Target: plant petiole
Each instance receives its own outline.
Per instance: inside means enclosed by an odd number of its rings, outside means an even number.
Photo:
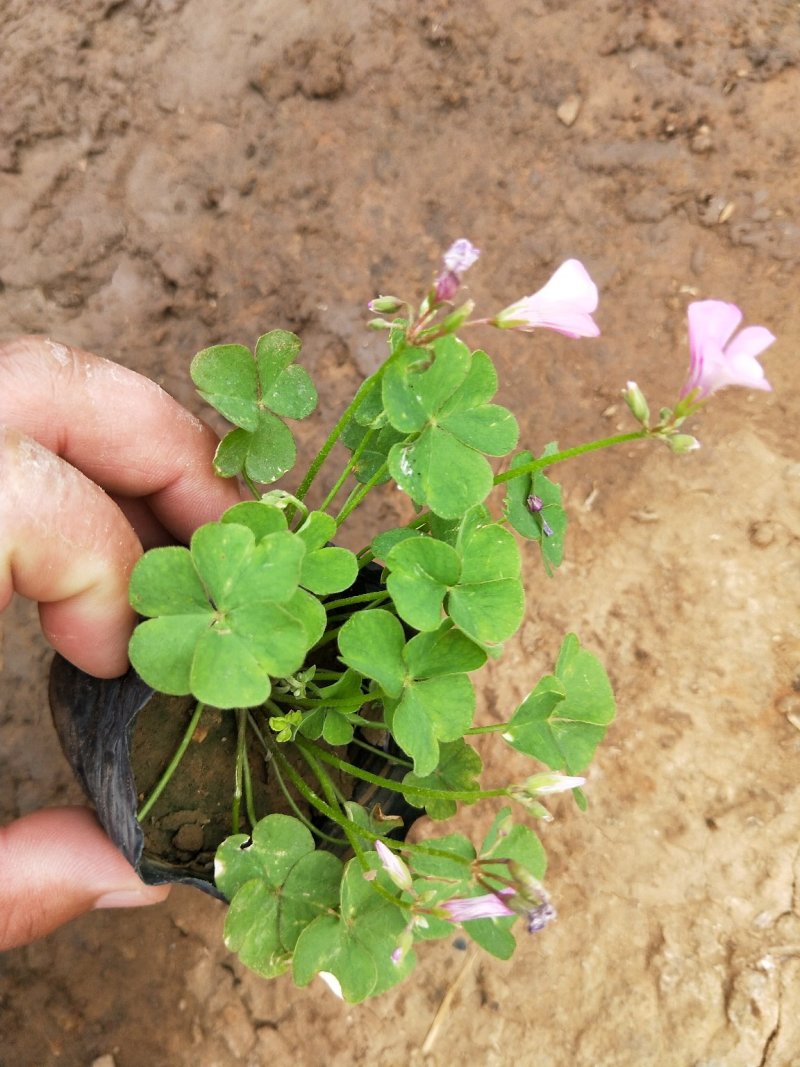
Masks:
[[[523,475],[532,474],[564,461],[587,453],[620,444],[643,439],[652,435],[646,430],[640,430],[615,435],[585,444],[580,445],[544,456],[525,464],[496,475],[493,480],[495,485],[503,483]]]
[[[137,813],[137,821],[141,823],[149,813],[171,779],[180,763],[196,730],[205,707],[204,703],[198,702],[181,741],[167,767],[148,797]]]

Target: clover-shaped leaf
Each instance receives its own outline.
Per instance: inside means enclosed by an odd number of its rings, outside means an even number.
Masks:
[[[518,546],[512,534],[495,523],[483,524],[471,522],[468,514],[459,534],[457,548],[462,558],[461,576],[458,585],[450,591],[447,607],[449,615],[458,626],[478,642],[491,645],[500,643],[517,631],[524,614],[524,590],[520,579],[521,563]]]
[[[343,661],[365,676],[375,680],[390,700],[387,709],[391,717],[393,736],[402,749],[414,759],[414,773],[423,778],[434,771],[440,759],[439,743],[459,739],[471,724],[475,706],[474,691],[465,671],[477,669],[485,660],[485,653],[468,638],[445,621],[437,632],[419,634],[406,643],[402,625],[394,615],[382,609],[372,609],[353,616],[344,624],[339,634],[339,648]]]
[[[567,515],[562,503],[561,487],[547,478],[543,470],[526,475],[521,475],[508,482],[505,506],[510,525],[524,537],[539,542],[546,571],[550,576],[563,560],[565,535],[567,526]],[[531,452],[525,451],[515,456],[511,464],[512,470],[533,461]],[[543,451],[543,457],[557,451],[557,446],[551,442]]]
[[[348,669],[334,682],[328,686],[318,688],[317,697],[322,703],[305,716],[300,728],[300,733],[313,740],[323,737],[327,743],[333,746],[345,745],[353,739],[354,727],[351,716],[357,712],[363,702],[361,687],[362,677],[357,671]]]
[[[306,547],[297,536],[285,530],[266,534],[257,542],[252,530],[238,523],[222,522],[203,525],[193,535],[190,549],[171,547],[150,550],[137,562],[130,580],[130,601],[139,614],[149,617],[135,629],[129,647],[130,660],[143,679],[155,688],[171,695],[193,694],[199,701],[222,708],[254,706],[266,700],[271,690],[270,675],[280,677],[298,670],[318,631],[315,625],[311,642],[308,622],[298,607],[298,596],[311,597],[297,588]]]
[[[457,740],[440,744],[439,764],[432,773],[422,778],[410,771],[404,778],[403,784],[434,790],[440,790],[443,794],[448,791],[469,791],[479,789],[478,777],[482,767],[482,762],[478,753],[461,738]],[[447,819],[456,814],[457,802],[444,795],[440,797],[425,799],[424,806],[430,818],[437,820]],[[414,795],[404,794],[408,803],[420,802]]]
[[[400,541],[386,556],[386,566],[390,570],[385,584],[402,619],[414,628],[423,631],[434,630],[441,624],[443,601],[450,588],[458,583],[461,572],[461,563],[458,552],[448,545],[428,537],[413,537]]]
[[[255,351],[263,405],[278,415],[295,419],[303,419],[315,409],[318,399],[316,390],[306,370],[294,362],[301,350],[301,341],[297,336],[283,330],[274,330],[258,338]]]
[[[496,645],[512,635],[521,623],[524,611],[524,593],[520,578],[521,561],[514,536],[494,522],[483,522],[483,509],[474,509],[466,515],[454,547],[431,537],[406,538],[395,544],[386,555],[387,587],[401,618],[416,629],[427,632],[440,626],[443,604],[454,622],[479,644]]]
[[[197,353],[191,364],[192,378],[201,396],[238,428],[227,435],[219,445],[215,459],[215,468],[220,475],[232,476],[243,471],[253,480],[264,483],[273,482],[293,466],[296,456],[295,444],[291,433],[279,416],[301,419],[316,407],[317,394],[307,372],[293,362],[300,350],[300,341],[295,335],[282,330],[275,330],[259,338],[254,357],[245,346],[228,344],[214,346]]]
[[[607,675],[601,663],[592,653],[582,648],[576,636],[571,634],[564,639],[553,675],[545,676],[512,716],[503,737],[512,747],[533,757],[555,769],[564,769],[570,774],[578,774],[587,766],[615,715],[614,697]]]
[[[338,979],[344,999],[351,1004],[387,990],[408,975],[415,962],[412,952],[397,964],[393,962],[392,955],[407,921],[405,912],[387,896],[397,894],[397,890],[384,874],[377,853],[371,852],[366,857],[372,870],[376,871],[385,894],[378,893],[372,882],[365,879],[363,871],[357,859],[349,860],[342,875],[339,914],[320,915],[302,930],[294,947],[293,978],[297,986],[306,986],[319,971],[330,972]]]
[[[215,883],[230,902],[225,924],[224,937],[227,947],[238,954],[244,964],[265,977],[273,977],[286,970],[300,932],[318,916],[327,913],[338,904],[342,871],[342,863],[329,852],[316,852],[312,835],[297,819],[275,813],[256,823],[250,840],[244,835],[229,836],[218,849],[215,860]]]
[[[297,535],[307,546],[302,565],[300,583],[303,587],[318,595],[325,595],[347,589],[354,583],[358,573],[358,564],[354,553],[342,547],[325,547],[336,531],[336,522],[332,516],[320,511],[314,511],[309,513],[303,524],[297,531]]]
[[[410,440],[397,442],[388,454],[389,471],[396,482],[418,504],[425,504],[439,517],[454,518],[485,499],[493,485],[493,474],[485,455],[503,456],[514,447],[518,436],[517,420],[504,408],[487,402],[497,388],[496,374],[484,352],[473,353],[452,334],[436,340],[430,349],[409,348],[390,363],[383,380],[383,402],[391,425],[401,433],[417,435]]]

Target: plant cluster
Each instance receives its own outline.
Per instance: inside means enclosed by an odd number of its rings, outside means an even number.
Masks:
[[[231,836],[218,848],[214,881],[229,902],[224,940],[251,969],[270,978],[290,969],[299,986],[321,973],[351,1003],[382,992],[409,974],[417,942],[450,936],[456,923],[478,944],[501,959],[512,955],[516,920],[537,931],[556,916],[543,880],[546,859],[534,823],[550,816],[542,799],[569,790],[584,808],[583,775],[614,716],[614,696],[601,662],[570,633],[552,667],[504,722],[475,727],[475,673],[514,636],[525,614],[521,545],[536,543],[548,574],[562,561],[567,518],[550,468],[575,455],[624,441],[656,438],[680,454],[698,447],[680,426],[712,392],[730,383],[769,389],[756,358],[774,338],[762,327],[750,327],[731,340],[741,316],[735,306],[707,300],[690,306],[691,371],[683,395],[652,424],[646,399],[633,381],[623,392],[638,429],[564,450],[550,442],[537,454],[520,446],[517,419],[494,399],[499,380],[490,356],[465,344],[457,334],[478,325],[527,332],[545,327],[573,337],[596,337],[597,290],[581,263],[569,259],[540,291],[487,318],[474,318],[471,300],[455,306],[464,274],[479,251],[464,239],[454,243],[421,306],[387,295],[372,301],[373,329],[385,331],[389,353],[377,372],[363,382],[294,492],[265,488],[293,468],[297,451],[286,419],[303,419],[314,410],[318,396],[306,371],[296,362],[301,341],[281,329],[263,335],[252,351],[238,344],[220,344],[196,354],[190,372],[200,395],[233,425],[214,458],[218,475],[241,478],[254,496],[196,531],[188,547],[161,547],[144,554],[130,578],[131,603],[143,618],[130,641],[130,660],[143,679],[162,693],[195,697],[194,730],[207,705],[230,712],[239,735]],[[339,531],[371,492],[385,484],[400,488],[413,502],[413,519],[401,528],[381,530],[358,553],[335,545]],[[482,799],[500,806],[489,831],[477,845],[462,833],[435,834],[415,843],[399,840],[393,797],[439,821]],[[476,735],[489,734],[536,763],[522,781],[482,789]],[[285,812],[255,812],[245,747],[255,743],[286,796]],[[311,511],[305,502],[338,441],[350,452],[343,469],[325,481],[323,502]],[[360,803],[342,789],[342,777],[379,788],[383,803]],[[369,769],[358,754],[381,757],[381,774]]]

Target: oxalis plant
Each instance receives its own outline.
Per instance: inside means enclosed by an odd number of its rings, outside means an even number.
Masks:
[[[597,289],[578,260],[566,261],[542,289],[488,318],[474,317],[473,301],[457,302],[463,274],[478,258],[478,250],[462,238],[445,253],[442,269],[419,307],[389,295],[371,301],[372,328],[385,332],[389,352],[379,369],[363,382],[294,492],[266,488],[294,467],[297,451],[286,420],[304,419],[315,409],[318,394],[298,359],[301,340],[282,329],[260,336],[253,352],[239,344],[219,344],[195,355],[190,372],[200,395],[232,424],[213,461],[219,476],[242,479],[254,496],[196,531],[189,547],[161,547],[145,553],[132,574],[129,596],[142,620],[129,643],[131,663],[148,685],[168,695],[190,695],[198,702],[181,748],[139,815],[143,820],[209,706],[228,712],[239,741],[232,779],[232,832],[215,854],[215,884],[229,902],[224,941],[250,969],[271,978],[289,970],[300,987],[319,974],[350,1003],[381,993],[410,973],[417,943],[449,936],[456,925],[490,954],[506,960],[515,948],[514,926],[538,932],[555,918],[536,821],[551,818],[543,800],[567,790],[584,809],[584,773],[615,714],[614,696],[602,664],[572,633],[554,653],[554,667],[501,724],[474,727],[475,675],[514,636],[526,612],[520,555],[537,549],[548,574],[562,561],[567,519],[551,469],[582,453],[640,439],[655,440],[681,455],[699,447],[682,425],[713,393],[730,384],[769,390],[757,357],[775,339],[763,326],[738,329],[742,314],[734,305],[709,299],[689,305],[690,373],[677,401],[653,418],[641,389],[630,381],[622,392],[636,425],[628,432],[571,447],[521,445],[513,413],[492,401],[499,383],[490,356],[467,345],[457,334],[482,327],[530,332],[548,328],[574,338],[596,336]],[[408,495],[415,517],[403,527],[381,530],[358,553],[336,545],[340,530],[370,494],[385,484]],[[494,822],[478,842],[459,832],[403,842],[392,797],[440,821],[481,800],[495,804]],[[483,789],[475,736],[488,734],[534,763],[519,781]],[[256,812],[247,749],[254,744],[286,797],[283,812]],[[342,471],[322,477],[336,441],[350,452]],[[318,481],[325,498],[311,511],[305,498]],[[383,801],[370,803],[362,786],[374,787]]]

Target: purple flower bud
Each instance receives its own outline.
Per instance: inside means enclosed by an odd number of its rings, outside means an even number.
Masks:
[[[540,515],[541,512],[544,507],[544,503],[542,499],[535,495],[529,495],[526,502],[528,508],[532,514],[539,514],[542,529],[542,533],[547,537],[553,536],[554,532],[552,528],[544,517]]]
[[[450,270],[445,270],[436,279],[434,290],[434,302],[437,303],[449,302],[453,300],[460,286],[460,279],[458,274]]]

